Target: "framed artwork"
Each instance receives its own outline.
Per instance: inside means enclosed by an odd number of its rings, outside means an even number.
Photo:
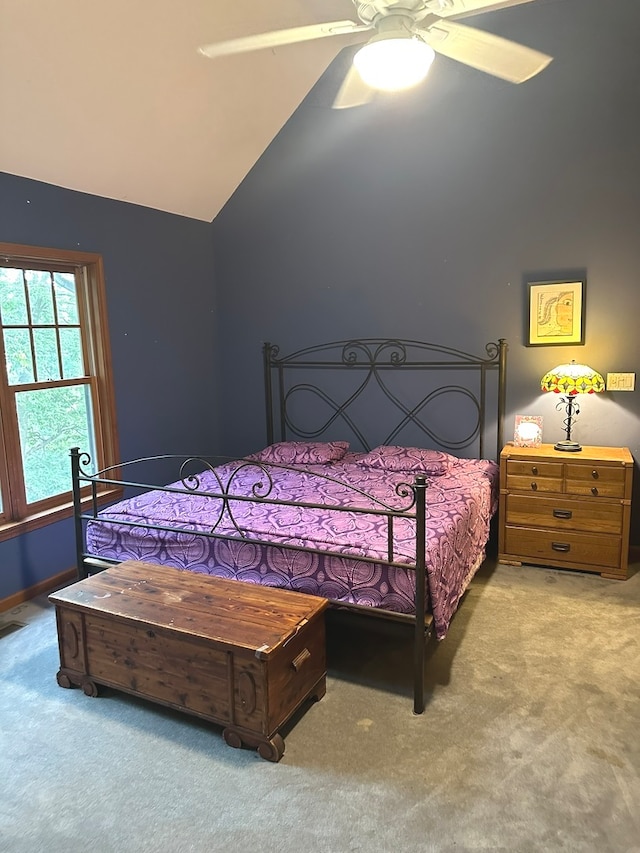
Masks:
[[[542,441],[542,433],[543,419],[541,416],[523,415],[516,415],[515,419],[514,442],[515,446],[526,447],[537,447],[541,445]]]
[[[584,345],[585,293],[585,279],[573,279],[560,281],[528,281],[528,324],[526,342],[526,346],[577,345]]]

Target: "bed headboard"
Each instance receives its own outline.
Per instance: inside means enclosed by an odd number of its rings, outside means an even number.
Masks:
[[[449,347],[411,340],[371,338],[327,343],[302,349],[281,357],[278,346],[267,342],[263,347],[268,442],[302,439],[349,440],[353,449],[368,450],[380,444],[403,444],[444,449],[461,456],[489,457],[498,458],[503,445],[503,425],[505,412],[507,343],[505,339],[487,343],[484,356],[477,356]]]

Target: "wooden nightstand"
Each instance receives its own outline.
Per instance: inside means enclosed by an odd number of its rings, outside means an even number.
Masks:
[[[499,529],[499,562],[518,565],[526,563],[598,573],[607,578],[623,579],[627,578],[632,482],[634,461],[628,448],[585,446],[580,452],[570,453],[554,450],[553,445],[544,444],[539,447],[506,446],[501,453]]]

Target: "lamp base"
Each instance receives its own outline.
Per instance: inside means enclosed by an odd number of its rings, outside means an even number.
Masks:
[[[564,440],[559,442],[554,445],[554,449],[559,451],[572,452],[578,452],[582,450],[582,448],[580,444],[574,441],[568,440]]]

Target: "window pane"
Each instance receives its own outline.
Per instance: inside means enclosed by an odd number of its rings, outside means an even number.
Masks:
[[[13,385],[34,382],[34,374],[29,331],[25,329],[5,329],[4,336],[5,354],[9,384]]]
[[[37,381],[40,382],[57,380],[61,378],[58,357],[57,338],[55,329],[47,329],[37,328],[33,330],[34,343],[36,355],[36,365]]]
[[[95,459],[95,454],[92,407],[89,387],[84,385],[19,392],[16,396],[22,458],[24,467],[26,496],[29,503],[69,491],[71,487],[69,449],[75,445],[86,451]]]
[[[0,309],[3,325],[24,325],[28,323],[25,294],[23,280],[23,273],[21,269],[0,267]]]
[[[60,330],[60,344],[62,356],[63,370],[63,378],[67,379],[72,378],[79,378],[86,375],[84,368],[83,361],[80,328],[68,328],[62,327]]]
[[[79,320],[76,291],[75,276],[70,273],[60,273],[54,273],[54,286],[58,319],[59,325],[79,325]]]
[[[26,270],[25,275],[27,284],[31,314],[31,322],[34,324],[53,324],[55,321],[53,305],[53,298],[51,286],[51,277],[50,273],[43,271]]]

